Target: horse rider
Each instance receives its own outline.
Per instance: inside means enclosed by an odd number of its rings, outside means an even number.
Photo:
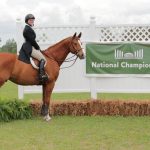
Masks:
[[[47,81],[48,79],[48,77],[46,73],[45,72],[44,67],[46,62],[46,58],[44,56],[41,52],[41,50],[38,44],[35,39],[36,39],[36,34],[33,29],[35,18],[33,14],[27,14],[25,17],[25,22],[26,24],[23,31],[23,36],[25,40],[25,42],[24,42],[20,51],[20,53],[23,53],[24,52],[26,56],[28,56],[29,59],[31,56],[36,59],[40,61],[39,68],[39,78],[40,82]]]

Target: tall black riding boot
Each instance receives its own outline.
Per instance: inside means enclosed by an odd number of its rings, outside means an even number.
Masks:
[[[47,73],[46,75],[44,68],[45,62],[45,60],[43,58],[40,62],[39,69],[39,78],[40,82],[45,83],[48,79]]]

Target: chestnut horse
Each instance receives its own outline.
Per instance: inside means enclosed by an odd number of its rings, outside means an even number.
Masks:
[[[70,52],[74,54],[81,59],[84,59],[84,54],[83,50],[81,46],[80,38],[81,36],[81,32],[77,37],[76,33],[71,37],[69,37],[57,43],[43,51],[42,52],[46,58],[47,62],[45,69],[49,77],[49,79],[43,86],[42,84],[43,92],[43,98],[42,96],[43,104],[41,109],[41,113],[47,121],[51,119],[49,115],[49,111],[50,97],[56,81],[58,77],[61,64],[64,62],[67,56]],[[31,64],[28,64],[23,62],[19,60],[16,54],[4,53],[0,53],[0,87],[8,80],[20,85],[39,85],[40,83],[38,79],[38,71],[31,66]]]

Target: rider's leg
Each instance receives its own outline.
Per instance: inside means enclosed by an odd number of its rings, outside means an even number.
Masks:
[[[32,51],[31,56],[35,58],[40,61],[43,59],[46,63],[46,58],[44,56],[40,51],[41,50],[37,50],[33,48]]]
[[[48,79],[48,77],[45,73],[44,67],[46,62],[46,60],[42,53],[38,50],[36,50],[33,48],[31,55],[33,57],[39,60],[40,61],[39,70],[39,74],[40,76],[39,77],[41,81],[45,80],[44,81]]]

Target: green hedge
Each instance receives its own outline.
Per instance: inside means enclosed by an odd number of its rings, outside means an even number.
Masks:
[[[23,102],[18,100],[14,100],[8,101],[0,100],[0,121],[5,121],[7,122],[12,120],[23,119],[27,119],[32,118],[33,114],[32,116],[32,110],[28,103]]]

